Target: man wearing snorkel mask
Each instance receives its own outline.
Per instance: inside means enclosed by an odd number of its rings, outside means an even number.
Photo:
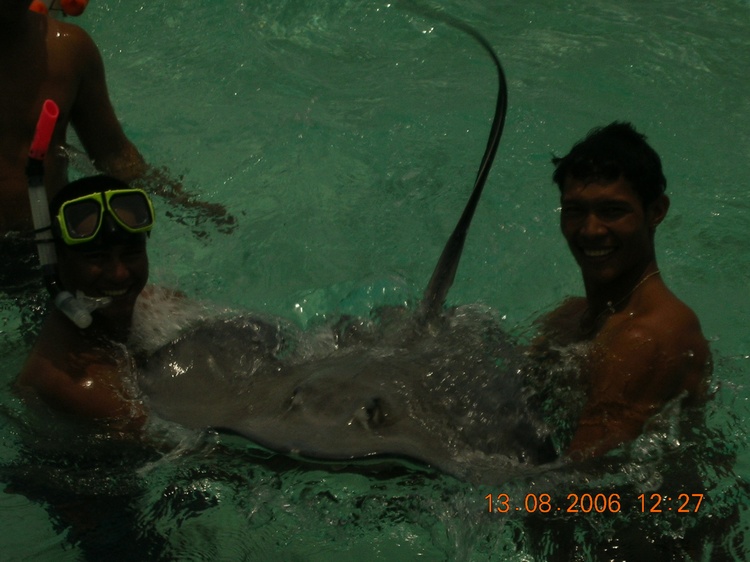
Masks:
[[[112,421],[121,429],[136,428],[143,424],[144,416],[140,403],[128,392],[128,375],[132,373],[133,364],[125,346],[130,331],[135,305],[147,284],[149,269],[146,241],[154,220],[153,208],[146,193],[108,176],[94,176],[75,181],[63,188],[50,204],[50,214],[58,259],[57,276],[52,282],[91,306],[91,324],[85,328],[79,327],[59,309],[54,306],[45,322],[38,339],[17,381],[18,387],[54,408],[74,415]]]

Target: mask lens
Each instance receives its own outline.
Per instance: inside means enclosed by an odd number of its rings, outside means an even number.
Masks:
[[[87,239],[95,235],[101,221],[101,206],[98,201],[88,200],[84,200],[65,205],[63,209],[63,216],[68,236],[72,239],[77,240]]]
[[[126,193],[116,193],[111,196],[109,200],[109,206],[111,211],[122,225],[127,228],[140,231],[150,228],[153,224],[153,216],[151,208],[145,195],[140,192],[128,192]]]

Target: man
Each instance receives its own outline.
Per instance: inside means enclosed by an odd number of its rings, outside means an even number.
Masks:
[[[125,136],[109,100],[102,61],[97,48],[89,36],[80,28],[31,11],[27,0],[0,0],[0,47],[2,54],[0,65],[0,128],[3,132],[0,142],[0,231],[31,229],[31,225],[25,168],[34,129],[44,100],[53,99],[59,107],[60,114],[50,146],[65,145],[68,124],[72,124],[89,155],[99,168],[126,181],[142,175],[147,167],[134,146]],[[50,150],[45,163],[47,188],[53,192],[66,183],[66,164],[58,151]]]
[[[159,193],[186,207],[197,207],[224,228],[233,222],[221,206],[197,202],[185,194],[175,181],[165,182],[160,171],[148,167],[137,149],[126,137],[116,116],[109,98],[101,56],[91,37],[81,28],[29,10],[30,0],[0,0],[0,132],[0,235],[13,231],[27,231],[32,228],[25,170],[29,149],[43,102],[47,99],[55,100],[60,111],[50,147],[65,146],[68,124],[72,125],[90,158],[98,169],[125,182],[157,176],[156,185],[170,187]],[[53,148],[48,152],[45,162],[45,184],[49,193],[53,194],[67,182],[67,163],[60,151]]]
[[[35,395],[55,409],[77,416],[108,421],[120,429],[138,429],[145,419],[140,403],[132,395],[127,377],[132,371],[132,360],[124,344],[129,336],[136,300],[142,295],[150,273],[145,239],[153,224],[153,210],[147,195],[142,190],[132,189],[114,178],[102,175],[80,179],[64,187],[49,205],[58,259],[58,277],[55,281],[61,288],[73,294],[80,292],[101,305],[91,313],[92,324],[86,328],[78,328],[58,307],[53,307],[16,383],[29,396]]]
[[[68,529],[68,541],[83,553],[86,560],[118,559],[120,551],[128,554],[121,559],[153,559],[166,547],[164,537],[138,524],[141,514],[139,501],[144,493],[137,481],[119,477],[158,457],[153,448],[139,439],[147,413],[133,390],[133,363],[126,346],[137,300],[144,299],[149,267],[145,241],[155,219],[148,195],[108,176],[96,176],[75,181],[60,190],[49,206],[58,258],[58,287],[76,294],[79,290],[103,305],[92,312],[92,324],[86,328],[79,328],[55,306],[50,312],[16,383],[19,392],[31,405],[38,401],[59,413],[68,414],[72,423],[55,423],[54,427],[41,426],[50,439],[60,441],[60,449],[46,443],[40,447],[36,436],[23,446],[25,460],[8,470],[6,492],[24,495],[47,509],[56,530]],[[95,476],[116,481],[116,486],[95,486],[88,481]],[[84,430],[90,425],[97,433],[104,428],[109,439],[94,438]],[[38,419],[46,423],[44,407]],[[61,463],[76,470],[61,469]]]
[[[581,366],[582,375],[587,386],[587,399],[568,450],[572,459],[597,456],[635,438],[642,432],[645,422],[672,399],[683,395],[685,405],[696,405],[705,399],[710,365],[710,353],[696,314],[667,288],[656,263],[654,241],[656,229],[668,212],[669,202],[659,156],[630,124],[616,122],[592,132],[564,157],[552,159],[556,168],[553,177],[561,192],[561,230],[581,270],[586,297],[569,299],[544,319],[540,341],[536,344],[563,346],[584,342],[589,344]]]

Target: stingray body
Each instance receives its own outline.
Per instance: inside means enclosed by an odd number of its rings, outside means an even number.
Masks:
[[[485,39],[467,25],[440,14],[440,19],[474,36],[491,56],[497,69],[499,88],[494,120],[471,196],[439,259],[417,310],[391,309],[376,321],[350,318],[345,329],[331,327],[329,335],[334,344],[327,351],[303,352],[307,335],[275,321],[241,318],[218,320],[198,326],[150,357],[139,382],[154,413],[192,428],[212,428],[233,431],[271,449],[315,459],[337,461],[389,456],[418,460],[461,478],[478,481],[498,482],[527,461],[547,460],[550,452],[541,429],[528,413],[520,380],[517,354],[492,319],[469,308],[444,311],[444,302],[455,275],[469,227],[498,146],[507,110],[507,87],[500,62]]]
[[[543,429],[529,414],[517,368],[522,359],[490,317],[467,306],[444,313],[428,332],[421,331],[408,317],[400,324],[384,324],[359,320],[353,336],[330,327],[330,348],[310,352],[304,342],[309,337],[320,338],[320,330],[315,334],[298,331],[284,324],[245,317],[212,320],[199,325],[151,356],[139,382],[152,410],[161,417],[194,429],[211,428],[233,432],[273,450],[323,462],[394,457],[419,461],[465,480],[498,482],[517,468],[549,458]]]

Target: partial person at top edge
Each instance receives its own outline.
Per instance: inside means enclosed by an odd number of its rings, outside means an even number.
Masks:
[[[50,197],[67,182],[67,158],[57,148],[66,145],[68,125],[72,125],[85,150],[97,169],[128,183],[137,180],[154,192],[183,207],[195,208],[198,213],[209,218],[224,230],[232,227],[234,220],[221,205],[198,201],[183,191],[178,181],[167,178],[165,172],[148,165],[132,142],[125,135],[112,106],[107,89],[104,66],[99,51],[91,37],[80,27],[29,10],[31,0],[0,0],[0,90],[0,163],[0,237],[12,232],[29,232],[32,226],[25,171],[29,148],[43,103],[49,98],[58,105],[60,112],[45,163],[45,184]]]
[[[684,406],[700,406],[706,399],[711,367],[711,354],[696,314],[667,287],[656,261],[655,236],[657,228],[667,214],[670,205],[660,158],[643,136],[628,123],[615,122],[592,131],[565,156],[552,158],[555,169],[553,179],[559,188],[561,205],[560,228],[582,274],[585,296],[569,298],[539,321],[540,332],[532,347],[532,356],[543,357],[552,349],[579,343],[587,343],[580,361],[580,371],[586,390],[586,399],[566,453],[573,460],[599,456],[640,436],[647,421],[671,401],[681,396]]]

